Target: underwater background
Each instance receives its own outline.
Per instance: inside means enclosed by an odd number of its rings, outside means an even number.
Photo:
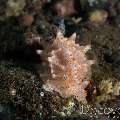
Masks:
[[[119,120],[120,118],[120,0],[0,0],[0,120]],[[72,56],[79,52],[78,47],[87,49],[86,45],[90,45],[90,49],[87,50],[82,57],[82,52],[78,55],[81,61],[84,59],[80,71],[78,69],[77,75],[82,77],[84,71],[88,71],[81,83],[80,81],[79,85],[73,80],[70,82],[66,82],[67,80],[74,72],[64,76],[58,73],[62,72],[58,69],[60,66],[60,62],[56,62],[58,56],[59,60],[64,62],[66,55],[64,57],[64,51],[57,56],[53,51],[60,47],[71,52],[72,50]],[[90,67],[90,71],[85,69],[88,64],[87,61],[92,60],[95,62]],[[53,84],[53,76],[52,68],[59,77]],[[55,61],[57,66],[51,67],[50,63],[54,64]],[[80,89],[80,93],[73,92],[78,88]],[[51,81],[46,88],[43,86],[47,85],[47,80]],[[90,81],[84,86],[82,83],[86,83],[86,80]],[[61,39],[65,41],[61,45],[60,43]],[[75,32],[76,36],[72,38],[71,37]],[[61,77],[65,78],[63,84]],[[67,90],[66,86],[72,86]],[[56,36],[60,32],[59,38]],[[75,46],[75,51],[73,51],[73,46]],[[74,62],[70,59],[68,62]],[[78,57],[75,56],[76,62]],[[69,42],[65,42],[67,38]],[[82,97],[79,99],[76,97]],[[80,99],[84,98],[84,100]]]

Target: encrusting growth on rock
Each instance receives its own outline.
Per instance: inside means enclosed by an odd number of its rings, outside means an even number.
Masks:
[[[51,92],[55,91],[59,93],[63,98],[67,98],[68,97],[73,96],[80,102],[86,103],[87,102],[86,98],[87,94],[87,92],[85,89],[89,83],[89,82],[91,75],[91,65],[94,63],[93,60],[87,60],[86,53],[90,48],[90,45],[82,46],[78,46],[80,45],[75,43],[76,33],[74,33],[71,37],[67,38],[63,36],[59,31],[57,34],[57,36],[53,43],[52,50],[50,53],[50,57],[48,57],[48,60],[51,71],[51,75],[52,79],[46,80],[44,83],[43,88],[47,91],[51,91]]]

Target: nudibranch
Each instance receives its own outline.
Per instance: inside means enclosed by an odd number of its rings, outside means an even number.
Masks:
[[[91,74],[91,65],[94,63],[93,60],[88,60],[86,54],[86,53],[91,47],[90,45],[82,46],[78,45],[80,44],[75,43],[76,35],[76,33],[75,33],[70,37],[69,38],[65,37],[59,32],[58,33],[55,40],[53,42],[52,48],[53,48],[51,52],[50,53],[50,57],[49,55],[48,60],[51,72],[51,78],[53,79],[49,79],[44,82],[43,88],[47,91],[53,92],[54,91],[59,93],[61,97],[66,98],[72,96],[74,96],[79,102],[83,102],[83,103],[87,102],[86,98],[87,94],[86,90],[85,90],[89,82]]]

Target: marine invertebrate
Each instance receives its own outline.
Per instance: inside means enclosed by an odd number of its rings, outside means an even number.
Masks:
[[[34,21],[34,17],[32,15],[28,14],[24,14],[24,16],[23,14],[20,20],[23,26],[31,26]]]
[[[105,95],[112,93],[113,91],[113,87],[111,79],[107,79],[109,80],[102,80],[99,86],[100,92],[103,94],[107,94]]]
[[[85,89],[89,83],[91,72],[91,64],[95,63],[92,61],[94,60],[87,60],[87,58],[85,54],[90,48],[90,45],[82,46],[78,46],[80,45],[75,43],[76,34],[74,33],[71,37],[67,38],[63,36],[59,31],[57,35],[57,36],[53,43],[52,47],[52,51],[50,53],[50,57],[48,57],[48,61],[51,69],[51,79],[45,81],[43,88],[48,91],[55,91],[59,93],[62,97],[67,98],[65,97],[75,96],[75,98],[79,101],[83,102],[87,102],[86,99],[87,93]]]
[[[106,19],[108,18],[108,14],[107,11],[103,10],[97,10],[93,11],[90,13],[89,20],[93,23],[97,25],[105,23]]]
[[[98,87],[99,89],[99,95],[97,96],[95,96],[95,101],[93,101],[97,103],[104,102],[105,102],[109,100],[117,100],[119,98],[120,92],[120,82],[118,81],[113,81],[113,80],[109,78],[110,79],[104,80],[102,80],[99,85]]]
[[[109,100],[111,99],[114,91],[113,87],[113,83],[111,79],[107,79],[109,80],[102,80],[99,85],[99,89],[100,95],[98,96],[96,96],[96,102],[98,103]]]
[[[9,16],[7,17],[12,16],[19,16],[20,14],[20,12],[21,14],[26,4],[25,0],[20,0],[22,1],[16,0],[8,0],[7,3],[6,16]]]
[[[53,6],[53,10],[58,16],[63,17],[72,15],[77,13],[75,6],[75,1],[73,0],[68,0],[70,1],[63,0],[65,1],[59,1]]]

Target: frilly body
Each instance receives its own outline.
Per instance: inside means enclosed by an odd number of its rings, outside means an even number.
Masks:
[[[48,57],[48,60],[51,71],[51,75],[52,79],[46,80],[43,86],[43,88],[47,91],[51,91],[51,92],[55,91],[59,93],[60,95],[61,96],[65,98],[72,96],[73,96],[79,101],[84,103],[88,101],[86,99],[87,93],[85,89],[89,83],[89,82],[91,75],[91,64],[93,64],[93,62],[92,60],[88,60],[85,53],[90,49],[90,45],[84,46],[79,46],[79,44],[76,44],[75,41],[76,36],[75,32],[70,38],[65,38],[62,34],[58,32],[57,36],[53,43],[52,50],[50,53],[50,57]]]

